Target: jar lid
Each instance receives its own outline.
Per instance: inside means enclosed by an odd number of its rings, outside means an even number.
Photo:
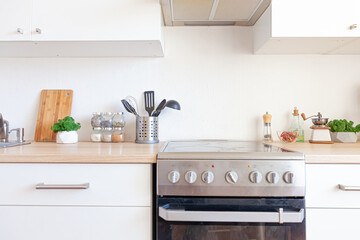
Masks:
[[[115,127],[112,129],[117,130],[123,130],[123,127]]]
[[[94,127],[93,130],[100,131],[101,129],[101,127]]]
[[[104,130],[109,131],[113,130],[112,129],[112,127],[105,127]]]
[[[104,112],[103,115],[113,115],[113,112]]]
[[[123,112],[116,112],[113,114],[122,115],[125,113]]]
[[[99,112],[93,112],[93,115],[101,115],[103,113]]]

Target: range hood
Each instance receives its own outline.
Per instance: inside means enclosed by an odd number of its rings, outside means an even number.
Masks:
[[[162,7],[165,25],[170,26],[224,26],[228,25],[253,26],[270,4],[271,0],[160,0]]]

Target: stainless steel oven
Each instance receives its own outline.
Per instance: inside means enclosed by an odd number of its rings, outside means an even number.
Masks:
[[[155,231],[157,240],[279,240],[305,240],[305,163],[303,154],[259,143],[226,141],[194,141],[190,142],[169,142],[159,154],[156,173],[157,193],[155,215]]]

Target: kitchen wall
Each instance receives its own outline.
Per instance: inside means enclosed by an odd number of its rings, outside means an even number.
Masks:
[[[181,139],[232,139],[251,140],[262,139],[262,115],[268,110],[273,116],[273,131],[288,127],[292,109],[296,106],[308,115],[321,111],[325,117],[336,118],[349,118],[360,124],[360,56],[353,55],[341,56],[315,55],[252,55],[252,28],[240,27],[174,27],[165,29],[166,57],[162,58],[0,58],[1,106],[0,111],[6,119],[10,121],[11,127],[25,127],[25,138],[33,140],[41,89],[74,89],[72,116],[83,124],[79,134],[81,140],[88,140],[91,129],[90,124],[91,113],[95,111],[125,111],[119,101],[127,95],[132,95],[143,102],[142,91],[153,89],[156,93],[156,103],[160,102],[163,98],[179,100],[183,109],[179,112],[168,108],[160,115],[160,140]],[[127,128],[127,140],[135,140],[135,118],[126,112]],[[310,122],[305,122],[306,134],[308,139]]]

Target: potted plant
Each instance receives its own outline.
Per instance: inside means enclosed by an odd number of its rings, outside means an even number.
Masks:
[[[342,120],[333,120],[328,123],[328,126],[332,129],[330,129],[332,141],[337,142],[348,143],[357,141],[357,137],[355,133],[360,132],[360,124],[359,124],[354,127],[354,122],[352,121],[348,121],[344,119]]]
[[[57,123],[54,124],[51,128],[56,134],[57,132],[56,142],[59,143],[77,143],[78,141],[78,137],[77,130],[81,128],[81,127],[80,123],[76,123],[74,119],[69,116],[67,116],[63,119],[59,119]]]

